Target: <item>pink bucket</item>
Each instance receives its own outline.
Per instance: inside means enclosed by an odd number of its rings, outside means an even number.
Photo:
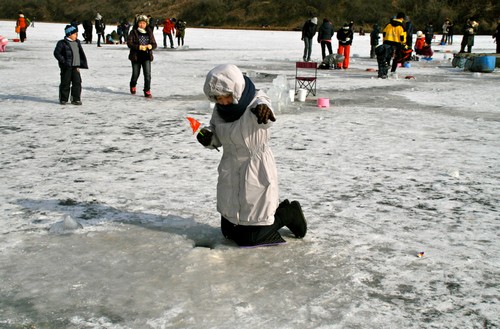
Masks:
[[[330,106],[329,101],[329,99],[327,98],[318,98],[317,102],[317,106],[320,107],[326,108]]]

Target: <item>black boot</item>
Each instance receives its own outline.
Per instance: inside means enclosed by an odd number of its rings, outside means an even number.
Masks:
[[[303,213],[299,201],[293,201],[290,203],[287,199],[281,202],[275,214],[280,217],[286,227],[288,227],[293,234],[298,238],[302,238],[306,235],[307,229],[307,223]]]

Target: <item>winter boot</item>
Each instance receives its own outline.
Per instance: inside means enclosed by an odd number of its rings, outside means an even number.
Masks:
[[[291,203],[287,200],[282,201],[277,209],[275,214],[280,217],[286,227],[288,227],[293,234],[294,234],[296,238],[302,238],[306,235],[307,229],[307,223],[303,213],[299,201],[292,201]]]

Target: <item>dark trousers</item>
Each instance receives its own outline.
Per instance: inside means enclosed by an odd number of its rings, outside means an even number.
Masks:
[[[471,53],[473,45],[474,45],[474,36],[464,36],[461,43],[461,47],[460,51],[461,53],[465,52],[465,48],[467,47],[467,53]]]
[[[253,246],[276,242],[276,240],[282,239],[278,231],[280,229],[285,226],[283,221],[280,217],[275,215],[275,220],[273,224],[265,226],[251,226],[235,225],[222,216],[221,221],[221,230],[223,235],[237,243],[240,246]]]
[[[394,51],[394,58],[392,63],[391,72],[396,72],[398,64],[402,62],[404,56],[402,47],[395,46],[393,47]]]
[[[168,35],[168,37],[170,42],[170,47],[172,48],[174,47],[173,43],[173,39],[172,34],[168,33],[167,35],[167,33],[163,33],[163,44],[165,49],[167,47],[166,43],[166,39]]]
[[[26,38],[26,29],[21,29],[20,34],[20,41],[23,42],[24,42],[24,41]]]
[[[388,68],[393,55],[394,50],[392,46],[386,44],[382,44],[375,49],[376,57],[377,55],[378,71],[378,77],[387,77],[388,72]]]
[[[142,68],[144,76],[144,92],[148,91],[150,90],[151,82],[151,61],[143,61],[139,62],[132,62],[132,75],[130,83],[130,87],[136,87],[138,79],[140,75],[141,69]]]
[[[324,60],[326,56],[326,48],[328,49],[329,55],[333,53],[332,49],[332,45],[331,42],[321,41],[322,59]]]
[[[306,37],[305,36],[303,40],[304,42],[304,49],[303,60],[305,61],[309,61],[311,60],[312,48],[312,39]]]
[[[181,35],[180,37],[179,35],[176,37],[177,39],[178,46],[184,45],[184,36]]]
[[[103,42],[103,43],[107,43],[106,42],[105,38],[104,33],[97,33],[97,46],[100,47],[100,43],[101,37]]]
[[[82,89],[81,84],[82,82],[80,73],[78,67],[72,67],[70,68],[61,68],[60,76],[61,80],[59,88],[59,100],[62,101],[67,102],[71,93],[72,101],[81,101],[81,93]]]

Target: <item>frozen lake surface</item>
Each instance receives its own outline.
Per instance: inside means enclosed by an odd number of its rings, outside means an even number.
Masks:
[[[300,200],[310,227],[304,240],[294,239],[289,231],[282,230],[287,243],[279,246],[243,249],[222,237],[215,205],[217,166],[221,153],[204,149],[192,134],[186,115],[208,124],[211,109],[201,90],[206,73],[217,64],[234,63],[255,80],[256,87],[273,91],[273,80],[284,74],[293,88],[294,63],[303,56],[300,32],[214,30],[187,28],[184,49],[157,49],[153,63],[152,100],[127,92],[131,71],[126,45],[84,45],[90,68],[83,71],[82,107],[58,104],[59,69],[52,53],[57,41],[62,38],[64,25],[36,23],[24,44],[11,42],[0,58],[0,328],[353,328],[500,328],[500,244],[499,239],[500,119],[499,72],[476,74],[451,67],[452,53],[459,50],[460,35],[453,46],[434,45],[434,61],[411,62],[411,68],[398,68],[398,79],[379,80],[369,69],[378,67],[369,56],[369,36],[354,36],[350,69],[319,71],[317,97],[330,98],[330,108],[317,108],[315,96],[305,102],[281,103],[270,142],[278,164],[281,199]],[[473,52],[494,52],[495,46],[490,36],[478,36]],[[15,22],[0,21],[0,33],[13,39]],[[320,61],[320,45],[314,44],[313,59]],[[156,31],[157,42],[162,45],[161,29]],[[137,89],[142,90],[142,75]]]

